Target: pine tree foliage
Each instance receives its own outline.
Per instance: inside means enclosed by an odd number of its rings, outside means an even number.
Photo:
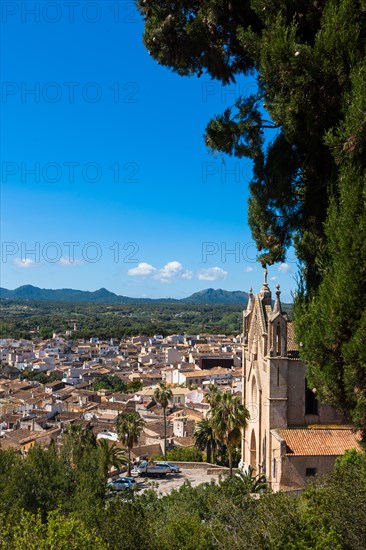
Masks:
[[[365,274],[366,257],[365,198],[366,120],[365,88],[366,0],[228,0],[176,1],[138,0],[137,5],[145,20],[144,42],[149,52],[158,62],[185,76],[206,74],[226,85],[244,75],[257,78],[257,93],[237,98],[234,104],[208,122],[204,140],[210,149],[240,158],[247,157],[253,161],[253,177],[250,183],[249,221],[262,264],[284,261],[288,247],[294,244],[300,267],[300,282],[296,308],[297,334],[302,346],[302,357],[309,363],[309,379],[322,398],[344,411],[366,433],[366,363],[365,348],[366,309]]]
[[[322,398],[343,410],[357,426],[361,427],[366,437],[366,309],[365,305],[366,289],[366,134],[366,67],[356,67],[353,73],[353,92],[347,96],[347,115],[344,123],[337,133],[327,136],[340,168],[338,197],[332,197],[325,228],[326,244],[319,268],[322,275],[322,281],[317,291],[306,301],[300,294],[297,300],[297,332],[303,346],[303,355],[309,365],[309,377],[313,386],[317,388]]]

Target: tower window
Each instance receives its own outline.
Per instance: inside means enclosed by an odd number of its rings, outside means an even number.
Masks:
[[[280,324],[277,324],[276,329],[276,352],[277,356],[281,356],[281,329]]]

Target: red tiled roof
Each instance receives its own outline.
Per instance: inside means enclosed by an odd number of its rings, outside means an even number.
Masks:
[[[335,456],[341,455],[347,450],[355,448],[360,451],[360,436],[350,428],[294,428],[290,429],[279,429],[275,431],[285,440],[287,446],[286,455],[291,456],[318,456],[322,455]]]

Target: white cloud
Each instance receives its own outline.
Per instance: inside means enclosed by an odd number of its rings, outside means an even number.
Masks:
[[[276,278],[278,277],[274,276],[270,278],[271,281],[275,281],[278,279]]]
[[[77,259],[71,260],[71,258],[63,257],[61,257],[59,261],[57,263],[62,266],[66,267],[73,266],[81,265],[82,263],[82,261]]]
[[[187,270],[182,273],[181,278],[185,280],[191,280],[193,276],[193,272],[188,270]]]
[[[192,279],[193,273],[188,270],[184,270],[182,264],[177,261],[172,261],[167,263],[164,267],[160,269],[154,274],[153,278],[163,283],[170,283],[176,278],[180,278],[186,280]]]
[[[229,273],[218,267],[212,267],[214,268],[202,269],[198,272],[198,278],[199,280],[208,281],[214,281],[220,279],[225,279]]]
[[[128,276],[134,276],[148,277],[163,283],[170,283],[177,278],[187,280],[191,279],[193,275],[192,271],[185,270],[180,262],[174,260],[174,261],[169,262],[159,269],[145,262],[139,263],[136,268],[132,268],[128,270]]]
[[[128,275],[131,276],[150,276],[156,272],[156,268],[149,264],[145,262],[141,262],[143,263],[139,263],[137,267],[129,269],[128,271]]]
[[[194,276],[193,271],[184,268],[183,265],[178,261],[174,260],[165,264],[163,267],[159,268],[145,262],[139,263],[137,267],[132,268],[128,270],[128,275],[134,277],[148,278],[164,284],[168,284],[173,282],[178,279],[183,280],[191,280]],[[196,275],[199,280],[206,281],[214,281],[227,278],[228,272],[218,267],[212,267],[214,268],[203,269],[199,270]],[[250,272],[254,270],[254,268],[250,268]]]
[[[244,267],[244,272],[249,273],[254,271],[254,268],[250,266],[249,266],[245,268]]]
[[[285,263],[281,263],[279,267],[278,266],[278,271],[280,272],[287,273],[291,271],[291,266],[289,264]]]
[[[183,269],[182,263],[176,261],[169,262],[154,275],[154,279],[158,280],[163,283],[170,282],[173,278],[181,273]]]
[[[20,259],[18,258],[14,260],[15,265],[22,268],[31,268],[36,267],[40,264],[28,258],[26,259]]]

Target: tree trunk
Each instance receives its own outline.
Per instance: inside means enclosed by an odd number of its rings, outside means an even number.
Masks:
[[[217,445],[216,443],[212,443],[212,453],[213,463],[216,464],[217,464]]]
[[[210,463],[211,463],[211,442],[208,442],[207,447],[207,462]]]
[[[232,449],[231,445],[228,445],[229,464],[229,475],[232,476]]]
[[[163,409],[164,417],[164,460],[166,460],[166,408]]]
[[[128,447],[128,477],[132,476],[131,475],[131,449],[132,448]]]

